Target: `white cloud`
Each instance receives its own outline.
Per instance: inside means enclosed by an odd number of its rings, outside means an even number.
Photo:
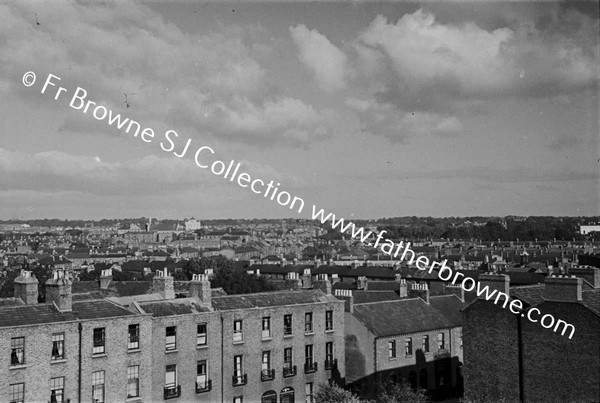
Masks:
[[[86,89],[90,98],[117,111],[124,108],[123,93],[137,93],[130,96],[131,111],[141,121],[158,120],[170,124],[176,123],[177,128],[193,128],[195,134],[210,131],[213,135],[256,145],[268,144],[307,145],[322,138],[330,130],[325,123],[325,117],[301,100],[279,94],[269,94],[271,87],[266,77],[266,72],[253,52],[253,47],[245,44],[244,30],[226,30],[201,35],[184,32],[142,4],[116,2],[96,6],[92,3],[79,4],[68,2],[58,2],[46,5],[38,2],[0,5],[0,33],[3,50],[0,55],[0,77],[5,77],[12,92],[23,94],[21,76],[28,70],[36,71],[40,81],[50,72],[62,78],[61,84],[74,90],[77,85]],[[73,123],[72,119],[63,124],[62,130],[83,131],[90,125]],[[206,115],[220,110],[226,118],[222,124]],[[33,9],[40,15],[40,25],[32,24]],[[51,102],[52,94],[29,102]],[[285,109],[274,115],[277,105]],[[0,79],[0,88],[6,86],[4,79]],[[40,89],[37,84],[29,90]]]
[[[300,24],[295,27],[290,27],[290,32],[295,43],[299,49],[301,62],[305,64],[314,75],[317,81],[325,91],[332,91],[342,89],[346,86],[345,82],[347,71],[347,58],[345,54],[334,45],[323,35],[316,30],[308,30],[305,25]]]

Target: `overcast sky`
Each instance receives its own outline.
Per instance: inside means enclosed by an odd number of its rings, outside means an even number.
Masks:
[[[598,2],[572,3],[371,3],[367,2],[305,3],[223,3],[172,2],[128,3],[1,1],[0,10],[0,218],[96,218],[147,216],[162,218],[199,218],[308,217],[312,203],[346,217],[514,215],[597,215],[600,209]],[[211,146],[223,161],[237,160],[252,177],[281,182],[281,188],[306,200],[306,214],[297,214],[195,165],[191,155],[181,159],[161,150],[160,143],[167,128],[178,132],[178,150],[191,137],[190,154],[200,145]],[[76,86],[87,89],[89,99],[154,129],[158,135],[148,144],[68,106]],[[40,94],[44,80],[52,72],[69,91],[54,101],[55,88]],[[21,84],[24,72],[35,71],[38,80],[31,88]],[[128,93],[129,109],[122,93]]]

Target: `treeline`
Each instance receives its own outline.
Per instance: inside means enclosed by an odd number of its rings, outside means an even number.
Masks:
[[[396,238],[429,238],[464,239],[479,239],[483,241],[512,240],[529,241],[558,240],[565,241],[593,239],[597,239],[600,234],[595,234],[591,236],[584,236],[579,233],[581,225],[590,222],[600,222],[600,217],[589,217],[584,219],[580,217],[562,217],[541,216],[522,219],[509,218],[505,219],[495,218],[485,221],[480,217],[464,219],[433,218],[429,217],[415,221],[411,219],[411,223],[380,225],[377,229],[388,231],[387,237]]]

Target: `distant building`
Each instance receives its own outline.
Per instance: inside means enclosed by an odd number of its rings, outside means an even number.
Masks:
[[[592,232],[600,232],[600,225],[584,225],[580,226],[580,234],[585,235],[586,235]]]
[[[185,222],[185,230],[188,231],[193,231],[202,229],[201,222],[195,219],[192,219]]]

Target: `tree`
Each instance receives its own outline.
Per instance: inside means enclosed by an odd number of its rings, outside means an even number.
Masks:
[[[401,383],[390,383],[382,385],[378,388],[377,402],[384,403],[417,403],[428,402],[429,398],[425,395],[423,390],[413,390],[407,382]]]
[[[342,388],[336,385],[331,385],[321,384],[318,388],[314,396],[316,403],[368,403],[365,401],[361,401],[359,397],[353,394],[349,391]]]

